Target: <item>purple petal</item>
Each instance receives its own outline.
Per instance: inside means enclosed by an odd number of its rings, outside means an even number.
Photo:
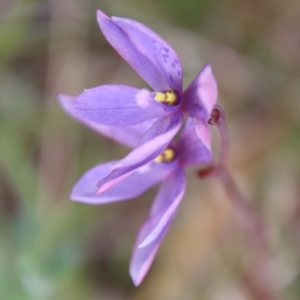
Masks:
[[[100,11],[97,14],[98,23],[104,35],[108,41],[116,50],[155,91],[163,91],[171,88],[181,93],[182,87],[182,69],[178,58],[174,50],[160,37],[150,29],[137,21],[115,17],[110,18]]]
[[[135,285],[139,285],[148,271],[160,244],[168,230],[175,215],[184,193],[186,185],[186,178],[182,168],[178,167],[176,171],[163,183],[155,200],[151,209],[148,220],[144,223],[139,232],[135,245],[130,265],[130,274]]]
[[[209,163],[212,159],[212,153],[210,147],[210,131],[208,136],[207,133],[203,134],[200,131],[200,139],[196,132],[196,125],[191,118],[188,118],[180,137],[178,144],[178,150],[180,158],[184,165],[189,165],[201,163]],[[200,124],[204,125],[198,121],[198,126],[201,130],[202,128]],[[206,125],[207,129],[209,127]]]
[[[151,266],[157,252],[161,243],[169,229],[175,216],[175,213],[170,219],[157,239],[154,243],[150,244],[146,247],[142,248],[139,248],[135,245],[130,264],[130,275],[132,279],[135,286],[139,286],[143,280]],[[136,244],[138,243],[139,236],[143,234],[142,230],[140,230]]]
[[[89,120],[103,125],[123,127],[133,125],[170,114],[178,109],[178,105],[170,106],[159,103],[153,99],[155,94],[146,90],[140,90],[132,87],[120,85],[105,85],[94,88],[88,89],[74,99],[73,108],[83,117]]]
[[[168,145],[181,126],[182,120],[182,116],[181,112],[177,112],[168,116],[157,120],[154,124],[146,133],[137,147],[123,159],[118,162],[114,167],[114,170],[105,178],[99,182],[99,189],[98,193],[101,193],[105,191],[115,184],[115,182],[121,180],[126,176],[127,176],[136,169],[150,162],[156,158]]]
[[[131,148],[134,148],[140,141],[145,132],[150,128],[153,123],[153,120],[148,121],[135,125],[124,127],[116,127],[101,125],[97,123],[88,120],[80,115],[73,107],[73,101],[75,98],[71,96],[61,94],[57,96],[61,105],[66,112],[75,119],[84,124],[90,128],[103,135],[110,138]]]
[[[97,183],[111,172],[115,162],[110,162],[96,166],[84,174],[76,184],[73,189],[70,198],[73,200],[90,204],[101,204],[129,199],[131,199],[140,195],[154,185],[163,180],[172,172],[175,166],[175,162],[166,164],[152,162],[136,170],[121,181],[100,195],[97,192]]]
[[[200,120],[207,121],[217,100],[218,92],[217,84],[210,65],[206,65],[200,72],[193,82],[192,82],[184,92],[183,99],[184,97],[184,108],[187,113],[192,116]]]
[[[196,131],[197,135],[200,139],[206,148],[211,152],[211,135],[209,127],[206,121],[194,118],[195,119],[193,119],[196,125]]]

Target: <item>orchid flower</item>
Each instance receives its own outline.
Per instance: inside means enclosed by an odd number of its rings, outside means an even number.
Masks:
[[[75,185],[71,193],[71,199],[77,201],[90,204],[101,204],[130,199],[137,197],[150,188],[158,183],[162,182],[161,186],[155,199],[148,218],[141,228],[138,235],[134,248],[130,264],[130,274],[135,285],[138,286],[146,275],[150,267],[158,249],[170,226],[176,214],[177,210],[185,191],[186,186],[185,167],[200,163],[207,162],[206,148],[196,134],[192,120],[188,119],[177,143],[173,142],[154,159],[146,164],[136,169],[109,188],[99,192],[97,185],[99,181],[107,176],[114,168],[118,162],[112,161],[96,166],[85,173]],[[93,129],[106,135],[128,146],[134,147],[137,141],[142,138],[144,131],[152,124],[144,124],[144,126],[119,127],[113,128],[89,122],[87,124]],[[81,122],[86,123],[86,120],[72,107],[73,98],[68,96],[60,96],[60,101],[66,112]]]
[[[137,21],[115,17],[110,18],[98,10],[97,17],[101,30],[108,41],[149,85],[153,91],[121,85],[104,85],[86,90],[76,97],[59,95],[60,102],[66,112],[92,129],[133,149],[126,157],[119,161],[111,161],[97,166],[86,172],[73,188],[70,199],[90,204],[100,204],[130,199],[138,196],[157,183],[163,182],[151,209],[149,217],[140,230],[133,253],[130,265],[130,273],[135,285],[139,285],[149,269],[160,244],[169,229],[185,190],[186,182],[184,168],[192,164],[209,162],[212,157],[210,142],[210,134],[207,123],[217,98],[217,85],[210,66],[205,66],[191,84],[183,92],[182,85],[182,68],[176,53],[165,41],[150,29]],[[177,144],[171,141],[180,128],[185,115],[189,116]]]
[[[132,128],[140,126],[148,129],[131,153],[122,160],[117,163],[111,171],[99,184],[100,191],[105,190],[138,168],[153,160],[166,148],[181,126],[184,115],[189,115],[193,119],[194,129],[203,145],[203,153],[206,161],[210,161],[212,157],[210,142],[210,133],[207,122],[217,99],[217,85],[210,66],[206,65],[190,85],[183,92],[182,85],[182,68],[177,54],[160,36],[144,25],[136,21],[117,17],[108,18],[103,12],[97,11],[97,19],[100,27],[106,39],[133,68],[149,85],[154,90],[140,89],[123,85],[104,85],[86,90],[75,98],[72,103],[74,110],[84,119],[86,124],[90,123],[95,125]]]

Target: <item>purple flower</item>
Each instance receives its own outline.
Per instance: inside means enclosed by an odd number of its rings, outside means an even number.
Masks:
[[[212,157],[210,145],[210,134],[207,123],[217,98],[217,85],[210,66],[205,66],[192,83],[183,92],[182,87],[182,69],[176,53],[161,37],[142,24],[132,20],[114,17],[110,18],[99,10],[97,16],[101,30],[108,41],[150,86],[153,91],[121,85],[105,85],[86,90],[76,98],[59,94],[59,99],[66,112],[76,119],[93,129],[133,149],[123,160],[108,162],[97,166],[86,172],[73,188],[70,199],[90,204],[100,204],[130,199],[138,196],[157,183],[163,182],[151,209],[149,217],[140,230],[133,253],[130,266],[130,273],[135,285],[139,285],[149,269],[160,244],[168,230],[174,217],[185,190],[186,182],[184,168],[192,164],[209,162]],[[171,141],[180,128],[185,115],[189,116],[177,143]]]
[[[217,98],[217,85],[210,66],[205,66],[192,83],[183,92],[182,87],[182,68],[176,53],[164,40],[150,29],[137,21],[115,17],[110,18],[98,10],[97,17],[100,28],[108,41],[118,52],[150,86],[154,91],[121,85],[104,85],[86,90],[75,98],[72,105],[75,111],[84,119],[86,124],[98,124],[102,126],[126,127],[141,126],[148,129],[133,151],[115,166],[111,173],[98,184],[103,189],[107,188],[134,170],[151,161],[161,153],[168,145],[181,126],[184,114],[193,118],[194,128],[203,145],[203,155],[205,161],[210,161],[212,157],[210,142],[210,134],[207,122]]]
[[[162,182],[161,186],[153,204],[148,218],[141,228],[136,241],[133,252],[130,265],[130,274],[135,285],[139,285],[143,279],[150,267],[157,251],[171,224],[174,218],[186,188],[186,179],[184,171],[185,166],[206,162],[207,158],[206,148],[196,134],[192,120],[188,119],[177,143],[171,142],[168,147],[159,154],[156,158],[140,167],[133,170],[108,187],[100,190],[97,187],[98,182],[106,177],[120,162],[113,161],[98,165],[86,172],[76,184],[71,193],[71,199],[81,202],[91,204],[101,204],[130,199],[138,196],[157,183]],[[68,96],[60,96],[60,101],[66,112],[81,122],[85,123],[93,129],[106,135],[128,146],[134,147],[142,137],[144,133],[151,125],[151,123],[143,123],[143,126],[134,126],[113,128],[85,121],[87,120],[79,115],[72,105],[73,98]]]

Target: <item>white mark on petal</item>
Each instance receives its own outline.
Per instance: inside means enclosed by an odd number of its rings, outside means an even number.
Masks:
[[[141,174],[149,172],[151,169],[152,171],[152,162],[151,162],[147,164],[142,166],[135,171],[139,173]]]
[[[148,90],[144,89],[142,89],[137,94],[136,93],[135,100],[138,106],[144,108],[148,106],[152,100],[151,94]]]

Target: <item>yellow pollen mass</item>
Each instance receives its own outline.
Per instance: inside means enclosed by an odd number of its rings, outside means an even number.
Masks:
[[[169,90],[165,92],[157,92],[154,97],[155,101],[171,106],[172,106],[177,104],[179,99],[177,93],[173,90]]]
[[[175,159],[176,155],[175,151],[171,148],[167,148],[167,149],[163,151],[160,155],[155,158],[155,162],[160,163],[171,162]]]
[[[158,91],[155,95],[155,101],[159,102],[163,102],[162,103],[166,101],[166,97],[165,93],[159,92]]]
[[[171,91],[168,91],[164,94],[166,94],[166,101],[169,105],[173,105],[176,104],[176,103],[178,99],[177,95],[173,90],[169,90]]]

